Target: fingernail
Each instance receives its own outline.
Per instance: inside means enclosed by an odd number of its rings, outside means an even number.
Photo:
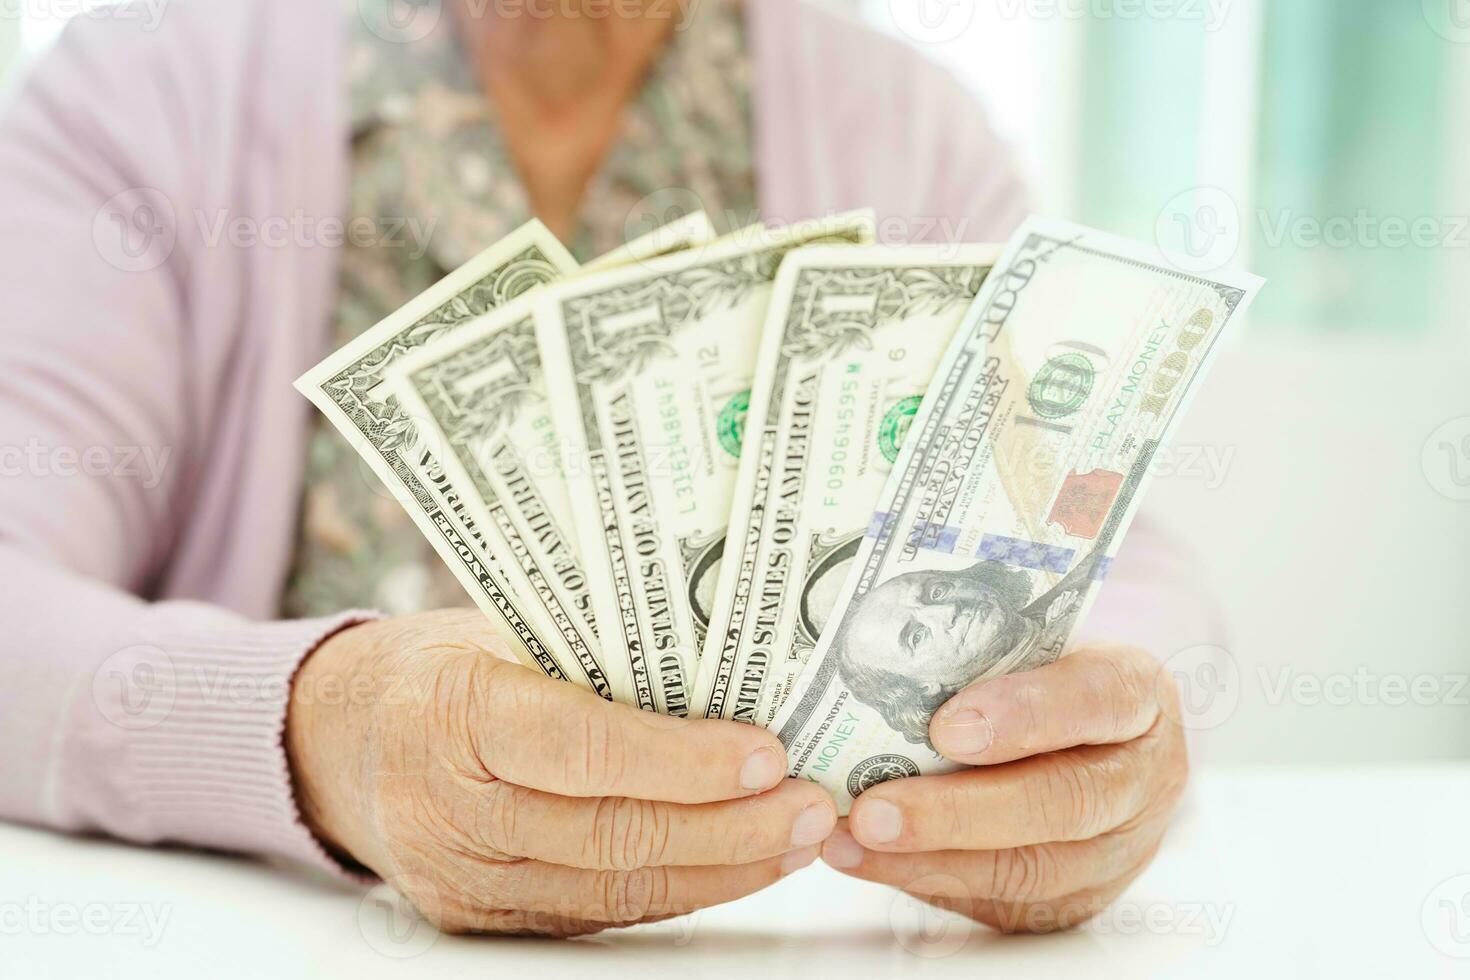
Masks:
[[[814,847],[808,847],[803,849],[789,852],[783,858],[781,864],[781,874],[787,875],[808,866],[814,862],[820,853],[820,848]]]
[[[902,832],[903,820],[901,811],[893,804],[885,800],[872,800],[865,803],[860,802],[855,805],[849,821],[853,829],[855,837],[873,844],[884,844],[896,841]]]
[[[773,747],[766,746],[756,751],[745,761],[740,774],[740,783],[742,788],[749,791],[762,791],[772,788],[785,778],[786,762],[784,753]]]
[[[943,754],[950,757],[960,756],[965,757],[977,756],[985,752],[994,741],[994,728],[987,716],[976,708],[963,707],[948,713],[941,713],[936,720],[931,735],[935,748]]]
[[[803,847],[819,843],[828,837],[835,825],[835,813],[831,807],[820,802],[809,806],[803,810],[794,823],[790,842],[792,847]]]
[[[864,856],[864,849],[846,830],[837,830],[827,839],[822,848],[821,854],[823,861],[833,868],[842,869],[852,869],[861,864]]]

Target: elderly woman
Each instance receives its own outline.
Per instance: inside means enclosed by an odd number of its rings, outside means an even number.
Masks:
[[[622,243],[631,216],[675,190],[730,225],[875,205],[882,230],[958,229],[966,239],[1002,239],[1025,212],[1021,184],[975,102],[949,77],[896,42],[793,0],[412,4],[323,0],[175,0],[153,30],[126,12],[75,23],[20,87],[0,121],[0,365],[0,444],[11,463],[0,478],[0,741],[0,817],[56,828],[291,859],[346,876],[390,878],[446,930],[570,934],[682,913],[751,893],[815,860],[923,895],[930,871],[964,882],[966,912],[1002,928],[1047,929],[1076,922],[1119,893],[1153,855],[1186,777],[1185,749],[1154,659],[1210,638],[1211,608],[1166,542],[1140,521],[1087,628],[1097,644],[1051,666],[962,689],[933,719],[932,745],[972,769],[875,787],[839,826],[832,801],[812,784],[785,779],[786,755],[771,733],[731,722],[671,720],[611,704],[512,664],[485,619],[463,608],[464,597],[399,511],[290,387],[297,374],[526,219],[536,215],[586,257]]]

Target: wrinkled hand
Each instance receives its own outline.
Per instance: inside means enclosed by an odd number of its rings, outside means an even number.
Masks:
[[[1110,903],[1153,859],[1187,779],[1187,758],[1173,684],[1154,659],[1135,649],[1115,647],[1083,650],[1035,671],[992,679],[966,688],[936,713],[929,730],[933,746],[950,760],[977,768],[946,775],[896,780],[871,788],[854,803],[845,829],[840,829],[824,844],[823,859],[846,874],[892,885],[1006,931],[1046,932],[1078,925]]]
[[[771,733],[732,722],[677,720],[615,705],[511,662],[504,643],[477,612],[444,612],[361,625],[334,636],[309,657],[293,684],[287,739],[299,802],[313,830],[334,850],[378,873],[407,896],[429,920],[446,931],[576,934],[686,913],[753,893],[812,861],[836,822],[834,801],[815,786],[786,778],[787,756]]]

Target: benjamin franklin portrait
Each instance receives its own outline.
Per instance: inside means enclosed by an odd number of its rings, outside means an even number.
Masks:
[[[1044,595],[1033,600],[1033,572],[988,559],[963,569],[948,571],[918,571],[896,576],[866,594],[850,610],[832,644],[842,679],[857,699],[879,711],[890,726],[914,744],[928,744],[928,723],[937,709],[965,686],[981,678],[1032,669],[1053,661],[1079,611],[1098,557],[1090,555]]]

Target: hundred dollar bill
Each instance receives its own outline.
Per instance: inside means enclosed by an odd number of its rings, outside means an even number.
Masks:
[[[641,709],[684,715],[712,596],[740,450],[759,333],[775,272],[785,254],[803,243],[822,241],[871,242],[873,217],[865,213],[735,236],[700,249],[562,283],[541,293],[534,303],[537,335],[557,430],[565,443],[573,514],[608,672]]]
[[[415,424],[421,442],[434,449],[447,478],[502,565],[513,597],[538,610],[540,620],[552,626],[571,657],[563,666],[585,687],[607,697],[626,697],[628,692],[614,689],[601,666],[586,574],[576,548],[559,444],[552,421],[531,312],[535,289],[494,310],[446,330],[435,340],[397,359],[386,373],[386,385]],[[605,269],[648,259],[713,239],[715,231],[702,211],[664,227],[597,260]]]
[[[460,490],[450,484],[437,453],[423,440],[386,381],[395,362],[459,326],[543,284],[574,272],[578,265],[546,227],[535,220],[512,233],[302,376],[295,384],[338,428],[415,521],[477,605],[494,621],[503,626],[513,650],[522,661],[554,678],[570,680],[597,689],[552,619],[518,595],[495,534],[472,515]]]
[[[855,796],[882,780],[954,769],[928,745],[927,725],[935,709],[974,680],[1042,666],[1061,655],[1074,626],[1090,607],[1140,499],[1152,457],[1197,386],[1221,334],[1257,293],[1261,281],[1243,274],[1204,279],[1179,272],[1140,246],[1065,223],[1032,218],[1009,244],[941,360],[809,664],[772,725],[791,754],[792,774],[817,781],[834,793],[844,814]]]
[[[947,346],[1001,251],[997,245],[946,247],[805,248],[788,257],[778,274],[761,342],[724,557],[693,703],[696,715],[768,725],[815,645],[922,397]]]

